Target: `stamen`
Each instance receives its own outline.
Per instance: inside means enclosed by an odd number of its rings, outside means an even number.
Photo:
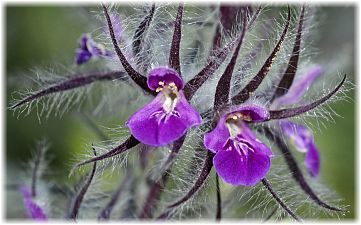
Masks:
[[[159,86],[156,90],[157,93],[163,90],[164,89],[160,87]]]
[[[174,82],[170,82],[172,83],[169,83],[170,88],[171,87],[175,87],[176,86]]]
[[[163,81],[159,81],[158,83],[160,86],[164,86],[165,83]]]

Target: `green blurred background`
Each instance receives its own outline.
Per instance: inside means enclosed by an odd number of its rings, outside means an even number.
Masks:
[[[74,12],[80,11],[84,12],[90,9],[60,6],[43,7],[39,6],[17,6],[6,6],[6,48],[7,106],[12,98],[11,94],[18,88],[9,84],[9,77],[13,76],[33,75],[30,69],[36,66],[46,66],[54,62],[55,60],[66,65],[72,62],[78,39],[82,33],[89,32],[88,27],[74,19]],[[98,139],[94,131],[83,125],[83,121],[70,112],[60,119],[51,117],[40,124],[34,112],[28,116],[18,119],[10,111],[6,111],[6,178],[7,184],[22,183],[21,176],[16,175],[22,170],[22,163],[27,161],[31,156],[31,152],[34,148],[36,140],[46,137],[51,141],[51,153],[54,159],[50,165],[50,171],[65,171],[56,175],[52,178],[59,181],[67,179],[67,171],[69,167],[69,160],[75,152],[83,150],[84,143]],[[354,90],[347,94],[354,101],[335,103],[334,108],[337,113],[343,117],[335,117],[335,123],[328,124],[327,128],[316,134],[316,141],[321,151],[322,160],[321,171],[321,180],[340,195],[346,205],[350,205],[350,213],[345,216],[351,218],[355,218],[355,163],[356,159],[355,154],[355,111]],[[320,9],[321,20],[319,31],[319,38],[315,42],[315,46],[319,48],[320,61],[324,61],[326,56],[333,60],[337,58],[340,51],[346,51],[346,54],[351,54],[351,59],[336,72],[347,73],[352,80],[355,76],[354,54],[355,42],[355,7],[327,6]],[[21,218],[25,215],[20,214],[22,205],[20,195],[10,188],[6,195],[6,218]]]

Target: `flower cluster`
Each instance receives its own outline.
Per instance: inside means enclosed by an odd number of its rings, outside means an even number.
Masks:
[[[150,65],[145,69],[146,73],[140,72],[140,66],[131,64],[151,53],[151,44],[144,39],[157,36],[153,34],[160,26],[150,24],[160,22],[155,19],[158,8],[153,4],[141,21],[135,32],[133,43],[132,61],[119,45],[125,37],[122,22],[117,15],[110,13],[108,8],[103,4],[103,9],[110,38],[114,51],[94,40],[87,33],[81,36],[75,58],[78,65],[89,63],[92,58],[118,59],[122,68],[118,73],[127,75],[126,80],[131,81],[153,99],[131,115],[125,123],[131,134],[126,141],[107,152],[91,158],[75,165],[74,169],[89,163],[93,163],[93,169],[83,187],[75,199],[69,218],[76,219],[83,198],[94,176],[97,162],[119,155],[139,145],[155,148],[171,146],[171,152],[159,177],[150,184],[149,191],[139,218],[153,218],[157,207],[157,203],[168,179],[171,169],[189,133],[196,131],[203,140],[199,148],[206,153],[200,174],[192,178],[195,184],[177,201],[167,206],[163,213],[159,213],[159,219],[172,217],[177,206],[187,203],[204,185],[213,167],[217,174],[217,218],[221,219],[221,194],[218,180],[218,176],[226,183],[233,186],[255,187],[258,183],[262,183],[282,209],[295,220],[302,220],[295,211],[285,203],[280,195],[273,188],[267,177],[271,170],[274,153],[273,145],[261,140],[258,130],[280,149],[295,180],[308,197],[318,205],[332,211],[344,211],[344,209],[325,203],[311,188],[291,152],[282,134],[300,151],[306,153],[305,165],[312,177],[316,177],[320,170],[320,156],[311,130],[305,126],[291,121],[292,117],[299,116],[317,108],[331,98],[344,84],[346,77],[328,94],[312,102],[304,101],[302,97],[315,80],[323,73],[320,66],[310,67],[305,74],[297,73],[300,59],[307,7],[293,10],[289,7],[282,29],[276,42],[268,56],[254,74],[250,72],[250,78],[243,79],[241,90],[233,90],[233,82],[239,75],[238,62],[244,60],[241,56],[246,41],[252,37],[251,33],[255,26],[262,11],[262,7],[222,5],[212,9],[217,14],[217,19],[214,23],[215,31],[205,65],[196,74],[184,76],[181,49],[186,34],[182,34],[184,23],[184,5],[180,2],[174,21],[168,22],[166,28],[172,28],[172,34],[167,43],[170,47],[168,58],[168,62],[158,62],[156,67]],[[54,93],[68,90],[87,85],[95,81],[110,80],[120,78],[115,71],[107,73],[85,75],[62,81],[45,90],[41,90],[16,102],[14,109]],[[214,94],[210,91],[206,94],[213,103],[212,107],[203,112],[204,106],[192,105],[192,98],[208,81],[217,81]],[[294,45],[282,77],[272,77],[272,68],[283,50],[286,40]],[[24,188],[23,192],[26,206],[31,211],[32,218],[46,218],[39,207],[34,204]],[[99,218],[107,219],[121,191],[119,188]],[[261,98],[261,85],[267,78],[278,84],[267,90],[272,95]],[[290,41],[292,14],[299,11],[294,41]],[[256,52],[251,52],[249,59],[255,58]],[[192,77],[187,82],[183,77]],[[214,90],[208,85],[209,90]],[[199,98],[203,93],[198,93]]]

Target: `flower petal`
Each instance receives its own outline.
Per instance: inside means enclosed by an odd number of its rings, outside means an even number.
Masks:
[[[242,155],[238,153],[236,149],[230,150],[224,150],[218,151],[213,160],[213,163],[217,172],[222,179],[226,182],[234,186],[242,185],[245,186],[252,186],[256,184],[265,177],[268,172],[270,168],[270,158],[265,154],[261,152],[250,152],[246,155]]]
[[[297,150],[301,152],[307,152],[310,144],[313,143],[313,136],[310,130],[306,127],[296,123],[286,120],[282,120],[280,124],[283,131],[292,141],[295,145]]]
[[[84,50],[80,49],[77,49],[76,54],[76,64],[79,65],[83,64],[87,62],[91,59],[92,55],[89,51]]]
[[[320,167],[320,157],[319,152],[315,144],[314,143],[310,143],[308,147],[308,151],[306,155],[305,164],[310,173],[311,176],[313,177],[317,177],[319,173]]]
[[[320,76],[322,72],[322,68],[318,66],[315,66],[310,69],[300,78],[294,82],[293,83],[288,92],[284,95],[276,99],[275,100],[272,106],[272,108],[276,108],[280,106],[292,105],[293,104],[300,102],[301,99],[304,94],[316,79]]]
[[[180,92],[180,98],[174,110],[167,114],[163,109],[164,96],[160,92],[154,100],[132,115],[127,122],[127,125],[136,139],[145,144],[153,146],[161,146],[169,144],[178,139],[191,127],[201,124],[202,120],[199,114],[186,100],[182,92]]]
[[[165,67],[158,67],[154,69],[149,73],[147,82],[150,89],[155,90],[159,87],[159,82],[163,82],[167,84],[174,82],[178,89],[179,90],[183,89],[184,85],[183,81],[179,75],[175,70]]]
[[[228,128],[225,125],[225,117],[221,117],[221,118],[216,127],[210,132],[204,135],[204,144],[207,149],[214,153],[218,153],[217,152],[222,150],[225,144],[230,136]]]
[[[34,202],[32,198],[30,189],[28,187],[24,186],[23,185],[20,189],[21,192],[23,196],[23,199],[26,210],[29,217],[35,220],[47,220],[47,216],[46,215],[40,206]]]

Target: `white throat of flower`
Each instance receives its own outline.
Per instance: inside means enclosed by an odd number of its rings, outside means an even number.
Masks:
[[[226,122],[225,122],[230,134],[231,139],[233,139],[235,138],[241,133],[242,129],[242,125],[243,121],[252,121],[252,118],[249,116],[238,112],[236,113],[231,114],[226,118]]]
[[[163,104],[163,108],[167,114],[173,111],[177,104],[179,100],[180,96],[178,89],[174,82],[168,83],[170,84],[165,84],[165,83],[161,81],[157,84],[159,84],[159,86],[156,90],[156,92],[162,92],[165,99]]]

